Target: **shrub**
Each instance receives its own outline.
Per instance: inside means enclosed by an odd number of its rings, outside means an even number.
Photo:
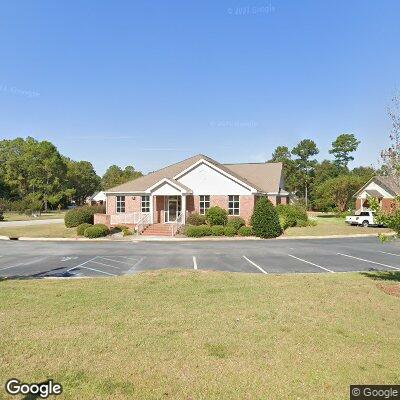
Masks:
[[[256,236],[264,238],[271,238],[279,236],[282,234],[282,230],[276,210],[269,199],[266,197],[262,197],[257,201],[252,217],[252,222],[253,230]]]
[[[239,228],[238,233],[239,236],[252,236],[253,234],[253,229],[251,227],[243,226]]]
[[[0,210],[0,221],[3,221],[4,219],[3,211]]]
[[[187,224],[190,225],[196,226],[203,225],[206,223],[206,219],[205,215],[202,215],[198,213],[191,213],[187,218]]]
[[[103,224],[95,224],[95,225],[87,227],[84,232],[84,236],[88,238],[95,238],[107,236],[109,234],[109,230],[107,226]]]
[[[80,236],[84,236],[84,233],[86,229],[87,228],[92,226],[92,224],[87,223],[84,223],[80,224],[77,228],[77,235]]]
[[[211,227],[212,235],[215,236],[223,236],[224,234],[224,226],[220,225],[215,225]]]
[[[65,214],[64,221],[66,227],[76,227],[79,225],[84,223],[93,224],[93,217],[95,213],[99,213],[103,208],[103,206],[85,206],[70,210]]]
[[[226,226],[224,230],[224,232],[225,236],[229,236],[230,237],[235,236],[237,232],[234,227],[230,226]]]
[[[216,225],[221,225],[225,226],[226,225],[228,220],[228,216],[227,211],[218,206],[213,206],[215,207],[210,207],[206,212],[206,219],[207,223],[211,226]]]
[[[301,226],[308,226],[303,224],[308,223],[308,216],[306,210],[302,206],[298,205],[277,205],[276,210],[280,218],[281,225],[283,229],[287,229],[288,227]]]
[[[233,217],[229,217],[227,225],[234,228],[236,233],[237,233],[239,229],[243,226],[245,226],[245,222],[244,219],[238,216],[231,216]]]
[[[210,226],[204,225],[196,226],[188,225],[185,230],[185,234],[189,237],[199,237],[208,236],[212,235],[212,231]]]

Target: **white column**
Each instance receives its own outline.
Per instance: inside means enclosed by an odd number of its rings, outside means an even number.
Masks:
[[[182,201],[181,207],[182,217],[182,223],[185,224],[186,222],[186,195],[181,195]]]
[[[154,214],[153,210],[154,202],[155,195],[154,197],[151,193],[150,196],[150,221],[152,225],[154,223],[153,219],[154,221]]]

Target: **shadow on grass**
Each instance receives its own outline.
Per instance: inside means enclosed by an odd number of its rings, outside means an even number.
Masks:
[[[385,281],[400,282],[400,271],[382,271],[380,272],[372,272],[362,273],[362,275],[371,279],[381,281]]]

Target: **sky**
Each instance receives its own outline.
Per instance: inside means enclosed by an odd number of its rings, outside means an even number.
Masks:
[[[352,166],[377,164],[380,150],[388,146],[390,127],[387,108],[400,85],[399,19],[400,1],[310,1],[254,0],[214,1],[57,1],[3,1],[0,6],[0,139],[30,136],[55,143],[61,153],[74,159],[91,161],[101,175],[110,164],[133,165],[140,171],[149,172],[199,153],[205,154],[221,162],[264,162],[278,145],[293,147],[304,138],[313,138],[320,150],[319,159],[329,158],[330,143],[341,133],[353,133],[362,141]]]

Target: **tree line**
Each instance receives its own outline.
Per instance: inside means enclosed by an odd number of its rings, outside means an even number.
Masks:
[[[136,171],[134,167],[129,165],[123,169],[116,165],[111,165],[101,177],[97,174],[89,161],[76,161],[62,155],[54,144],[48,141],[39,141],[31,137],[21,138],[0,140],[0,209],[14,209],[18,211],[35,211],[64,208],[73,202],[79,205],[83,204],[87,198],[97,191],[105,190],[143,175],[140,171]]]
[[[349,163],[354,160],[353,154],[357,149],[360,143],[354,134],[346,133],[340,135],[333,141],[329,152],[334,158],[318,162],[314,157],[320,152],[314,140],[306,139],[301,141],[291,150],[286,146],[278,146],[273,153],[269,162],[282,162],[285,180],[285,189],[293,194],[298,202],[303,203],[307,209],[312,209],[320,211],[345,211],[353,205],[353,194],[372,177],[379,172],[370,166],[361,166],[349,170]]]

